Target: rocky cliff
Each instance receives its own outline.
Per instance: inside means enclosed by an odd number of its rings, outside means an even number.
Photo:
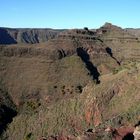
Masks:
[[[0,28],[0,44],[8,44],[25,43],[29,43],[31,44],[44,42],[48,41],[50,39],[55,38],[57,34],[60,34],[58,33],[64,30],[45,29],[20,29],[4,28]]]

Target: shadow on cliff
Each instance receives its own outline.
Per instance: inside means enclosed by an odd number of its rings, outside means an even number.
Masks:
[[[17,43],[14,38],[12,38],[8,32],[8,31],[5,30],[7,29],[0,29],[0,44],[16,44]]]
[[[121,63],[113,56],[112,49],[108,47],[106,47],[106,51],[110,56],[111,57],[116,61],[118,65],[121,65]]]
[[[123,140],[134,140],[134,136],[133,133],[129,133],[125,135],[122,139]]]
[[[0,136],[2,134],[4,130],[6,130],[8,124],[12,122],[13,116],[14,118],[17,114],[18,113],[14,110],[10,108],[5,105],[1,105],[0,108]]]
[[[97,69],[92,63],[90,60],[90,56],[89,55],[84,49],[80,47],[81,48],[77,48],[77,54],[82,60],[86,65],[86,67],[90,73],[90,75],[94,78],[92,79],[96,81],[96,84],[99,84],[100,82],[99,78],[100,74]]]

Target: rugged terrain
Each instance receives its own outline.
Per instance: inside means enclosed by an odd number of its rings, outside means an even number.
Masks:
[[[26,28],[28,29],[21,28],[17,29],[7,28],[0,28],[0,44],[10,44],[25,43],[29,43],[31,44],[44,42],[48,41],[48,40],[53,38],[60,32],[64,30],[45,29],[34,29]]]
[[[134,130],[134,124],[136,124],[139,118],[140,112],[140,85],[140,41],[138,36],[137,36],[128,29],[123,29],[107,22],[104,26],[96,30],[90,30],[87,28],[82,29],[60,30],[47,29],[43,30],[37,29],[0,29],[0,107],[0,131],[2,140],[39,140],[43,139],[58,140],[62,139],[66,140],[70,139],[75,140],[75,139],[79,140],[102,139],[107,140],[111,139],[126,140],[126,137],[132,138],[127,134],[132,134]]]

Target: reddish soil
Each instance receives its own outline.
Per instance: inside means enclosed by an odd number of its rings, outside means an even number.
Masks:
[[[123,126],[123,127],[118,128],[115,135],[114,140],[133,140],[134,139],[133,136],[134,127],[127,127]]]

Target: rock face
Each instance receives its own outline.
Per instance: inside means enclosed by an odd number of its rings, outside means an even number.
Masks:
[[[60,30],[46,29],[16,29],[4,28],[0,28],[0,44],[8,44],[25,43],[29,43],[31,44],[44,42],[48,41],[50,39],[55,38],[58,33],[64,30]]]
[[[138,38],[129,32],[126,31],[128,30],[122,29],[122,28],[115,25],[113,25],[110,23],[105,23],[103,26],[98,29],[97,28],[97,33],[102,39],[107,40],[116,40],[131,41],[138,41]]]
[[[139,38],[132,33],[127,30],[121,28],[117,26],[113,25],[109,23],[107,23],[97,30],[97,35],[104,43],[108,47],[109,47],[114,55],[115,58],[119,59],[120,62],[122,62],[127,59],[139,59],[139,51],[140,43]]]
[[[140,140],[140,121],[136,126],[133,134],[134,136],[134,140]]]
[[[50,46],[54,46],[58,48],[60,48],[64,50],[66,55],[71,55],[75,53],[78,53],[77,50],[78,52],[77,48],[79,48],[83,49],[83,51],[87,52],[90,56],[96,58],[96,55],[107,55],[107,53],[104,47],[104,45],[98,38],[95,34],[95,32],[87,30],[77,29],[73,29],[75,30],[68,30],[60,33],[55,39],[48,42],[47,45]]]
[[[127,28],[126,31],[129,32],[129,33],[134,35],[140,39],[140,29],[138,28],[139,29]]]

